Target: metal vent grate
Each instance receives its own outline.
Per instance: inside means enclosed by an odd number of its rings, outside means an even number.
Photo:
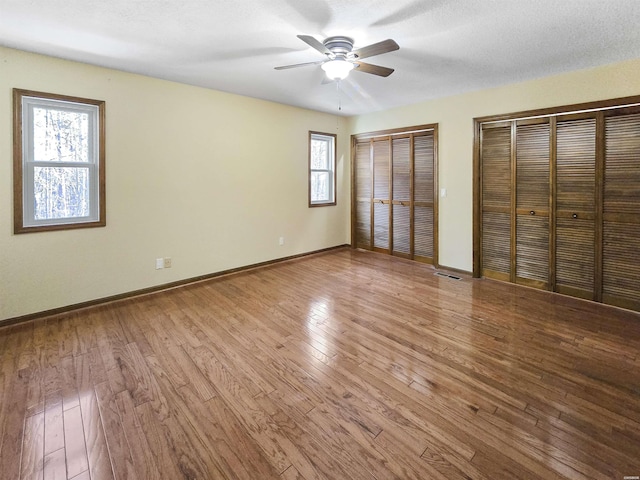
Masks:
[[[435,275],[441,277],[449,278],[455,280],[461,280],[461,277],[456,276],[440,272],[436,272]]]

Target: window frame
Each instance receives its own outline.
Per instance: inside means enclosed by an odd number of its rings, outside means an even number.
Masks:
[[[312,207],[333,206],[337,205],[337,175],[336,171],[337,143],[337,134],[313,131],[309,131],[308,144],[308,207]],[[331,181],[330,183],[331,195],[330,201],[312,201],[312,176],[314,172],[329,172]],[[327,149],[331,157],[329,161],[331,169],[316,169],[312,168],[312,140],[322,140],[332,143],[332,148]]]
[[[84,228],[101,227],[106,226],[105,171],[105,101],[13,88],[13,161],[14,223],[14,234]],[[33,130],[32,120],[27,113],[31,105],[54,106],[57,102],[62,108],[66,102],[73,109],[74,104],[80,110],[86,110],[90,115],[91,144],[89,148],[91,155],[88,163],[81,166],[88,169],[90,194],[91,201],[99,205],[92,207],[89,217],[36,220],[34,212],[28,213],[26,209],[33,206],[33,198],[25,198],[32,190],[26,185],[29,180],[33,181],[33,175],[29,172],[41,163],[33,160],[29,148]],[[80,166],[76,163],[58,162],[47,162],[59,167],[73,167]],[[25,103],[29,108],[24,109]]]

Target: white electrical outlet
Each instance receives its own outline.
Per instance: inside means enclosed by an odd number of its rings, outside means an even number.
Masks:
[[[279,245],[282,246],[285,244],[285,239],[282,235],[280,238],[279,236]]]
[[[164,267],[164,259],[162,258],[156,258],[156,264],[155,268],[158,269],[163,269]]]
[[[165,257],[164,260],[164,268],[171,268],[172,264],[172,261],[170,257]]]

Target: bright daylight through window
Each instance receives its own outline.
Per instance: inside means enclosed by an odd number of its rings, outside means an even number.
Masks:
[[[315,206],[336,205],[336,199],[335,184],[336,182],[335,162],[336,152],[336,135],[322,133],[310,132],[309,159],[309,206]]]
[[[14,89],[14,233],[47,230],[54,230],[105,225],[104,184],[104,102]]]

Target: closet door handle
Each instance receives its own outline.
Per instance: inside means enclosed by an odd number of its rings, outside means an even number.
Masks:
[[[530,215],[534,216],[535,215],[535,211],[533,209],[531,212],[530,210]]]
[[[576,219],[578,218],[578,214],[577,213],[573,213],[572,216],[572,218]]]

